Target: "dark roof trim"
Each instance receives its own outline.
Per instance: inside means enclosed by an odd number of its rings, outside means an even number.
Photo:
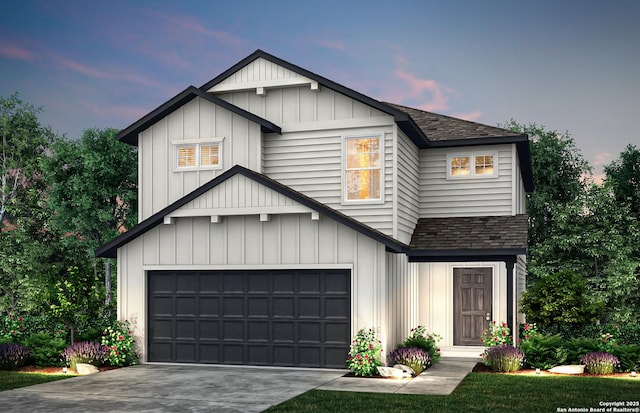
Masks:
[[[517,255],[527,255],[527,248],[510,248],[508,249],[477,249],[455,250],[413,250],[409,249],[407,253],[410,262],[454,262],[477,261],[500,261],[509,262],[514,261]]]
[[[193,99],[199,97],[224,108],[257,124],[260,125],[263,133],[281,133],[281,128],[271,122],[232,104],[220,98],[207,93],[193,86],[189,87],[177,95],[120,132],[116,138],[121,141],[137,147],[138,134]]]
[[[263,175],[238,165],[235,166],[153,215],[126,232],[100,247],[95,252],[96,257],[115,258],[117,254],[117,249],[147,232],[162,222],[164,217],[174,211],[202,195],[219,184],[236,175],[240,174],[284,195],[346,226],[385,245],[389,251],[402,252],[406,250],[408,246],[386,235],[302,194]]]
[[[208,82],[201,86],[201,90],[205,92],[231,75],[258,58],[262,58],[302,75],[317,82],[321,85],[345,95],[388,114],[393,116],[396,123],[403,132],[420,148],[424,148],[428,146],[430,141],[424,133],[407,113],[377,100],[346,87],[317,74],[258,49],[256,51]]]

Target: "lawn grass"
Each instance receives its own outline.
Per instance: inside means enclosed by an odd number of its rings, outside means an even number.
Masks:
[[[59,380],[76,376],[72,374],[49,374],[33,373],[10,371],[0,371],[0,391],[8,390],[16,388],[29,386],[42,383]]]
[[[556,412],[563,408],[600,408],[600,402],[609,401],[640,401],[640,379],[552,376],[533,377],[529,376],[474,373],[470,373],[450,396],[439,396],[344,392],[313,390],[265,411],[270,413],[291,412],[415,412],[422,411],[455,412]]]

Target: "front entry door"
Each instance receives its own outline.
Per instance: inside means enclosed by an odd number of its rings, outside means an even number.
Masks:
[[[481,335],[483,329],[488,326],[487,317],[491,318],[492,306],[492,268],[455,268],[453,273],[454,279],[454,345],[465,346],[482,346]]]

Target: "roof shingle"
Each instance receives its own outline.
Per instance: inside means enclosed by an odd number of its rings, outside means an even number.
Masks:
[[[528,224],[527,215],[520,214],[513,216],[449,217],[445,218],[420,218],[413,233],[410,245],[411,250],[486,250],[515,249],[527,249],[527,234]]]

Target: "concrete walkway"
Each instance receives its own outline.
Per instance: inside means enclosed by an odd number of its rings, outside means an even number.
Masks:
[[[476,359],[450,359],[443,359],[438,363],[431,367],[415,378],[411,379],[388,379],[345,377],[340,377],[317,388],[317,390],[324,390],[358,392],[392,393],[405,394],[444,395],[449,395],[453,391],[480,360]]]

